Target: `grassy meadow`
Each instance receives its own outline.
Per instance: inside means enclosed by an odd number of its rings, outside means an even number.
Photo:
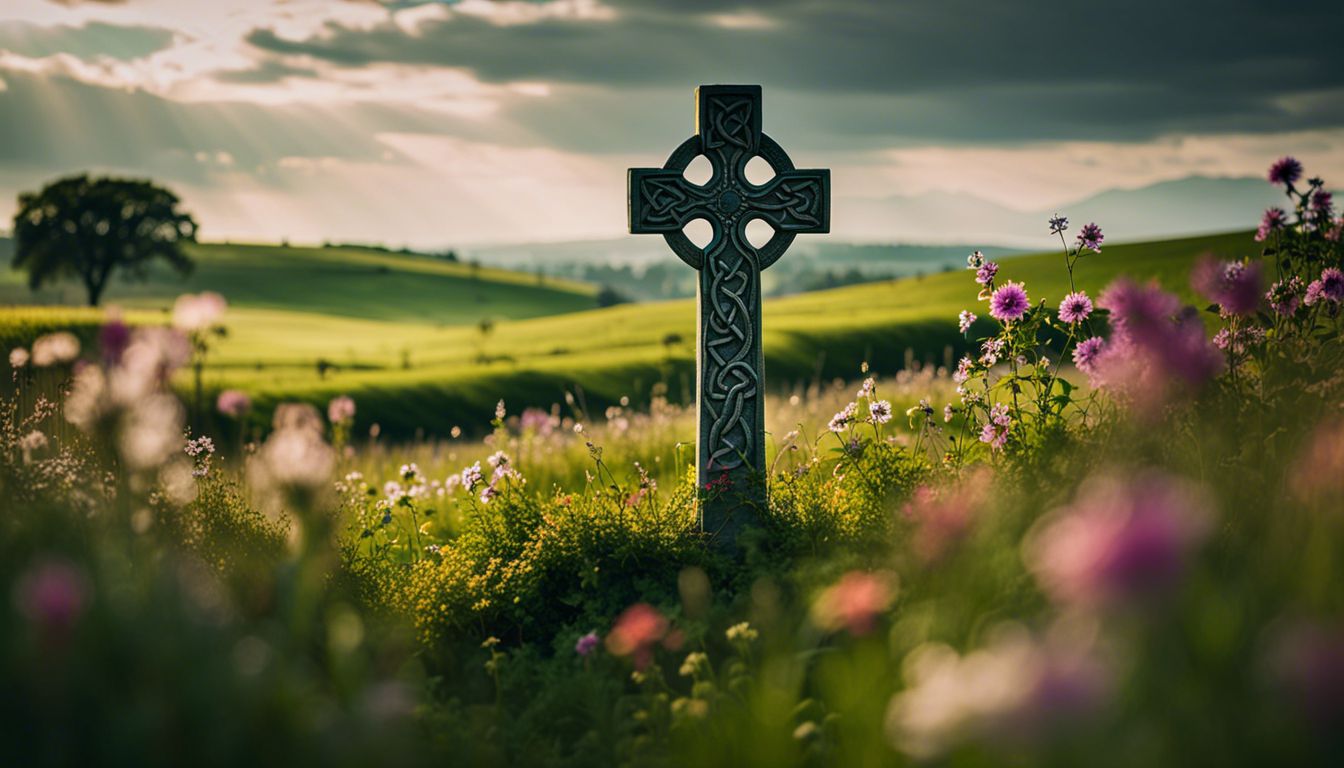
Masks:
[[[390,436],[444,435],[454,426],[480,433],[500,397],[515,406],[550,406],[570,391],[580,393],[582,406],[599,410],[625,396],[644,404],[659,383],[673,402],[688,402],[694,371],[695,305],[691,299],[597,309],[590,286],[423,257],[348,248],[315,249],[204,244],[193,249],[199,267],[185,282],[163,274],[145,284],[115,285],[106,302],[125,307],[131,321],[159,322],[177,293],[214,289],[228,299],[227,332],[206,358],[206,390],[243,389],[258,403],[259,424],[276,402],[298,399],[320,404],[343,393],[358,401],[357,431],[377,424]],[[869,360],[877,371],[890,373],[904,366],[908,349],[920,361],[941,365],[966,344],[954,322],[959,310],[975,307],[965,294],[966,273],[958,271],[765,300],[764,337],[770,385],[778,392],[856,374],[856,361]],[[1076,269],[1077,288],[1094,292],[1119,274],[1155,279],[1187,299],[1191,293],[1186,275],[1196,256],[1206,253],[1238,258],[1257,251],[1249,233],[1231,233],[1159,242],[1108,246],[1103,253],[1083,258]],[[0,310],[0,337],[9,346],[24,343],[38,332],[80,325],[90,335],[101,316],[84,309],[14,307]],[[1004,259],[1002,275],[1029,284],[1032,302],[1056,302],[1069,288],[1059,251]],[[30,294],[15,273],[4,273],[0,297],[16,304],[73,299],[71,291]],[[330,366],[319,376],[319,360]]]

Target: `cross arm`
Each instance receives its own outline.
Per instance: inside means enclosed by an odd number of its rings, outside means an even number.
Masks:
[[[764,219],[780,232],[803,233],[828,233],[830,222],[830,171],[826,169],[805,169],[780,172],[767,184],[751,193],[747,205],[758,217]]]
[[[685,180],[681,172],[676,170],[647,168],[629,169],[628,189],[629,231],[633,234],[663,234],[680,231],[686,223],[696,218],[709,217],[712,213],[707,192]]]

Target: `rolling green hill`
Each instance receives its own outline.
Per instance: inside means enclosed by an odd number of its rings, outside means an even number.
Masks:
[[[408,436],[421,429],[440,436],[457,424],[468,430],[483,428],[501,397],[516,411],[526,405],[548,406],[576,387],[593,410],[626,395],[639,402],[661,381],[673,399],[685,399],[693,385],[695,324],[694,299],[596,309],[500,322],[487,334],[472,325],[449,325],[446,317],[476,318],[481,308],[462,287],[461,266],[397,256],[421,271],[388,296],[368,266],[386,262],[342,259],[319,281],[288,265],[264,263],[268,249],[252,249],[249,271],[235,286],[245,300],[214,283],[233,302],[227,319],[230,335],[211,356],[205,380],[211,389],[234,387],[248,390],[262,408],[290,398],[320,402],[346,392],[359,402],[359,429],[378,421],[387,435]],[[962,308],[985,314],[969,272],[960,271],[766,300],[764,336],[770,385],[779,390],[818,378],[855,375],[859,362],[866,359],[881,373],[901,368],[907,348],[921,360],[942,362],[948,347],[959,351],[964,342],[956,330],[956,315]],[[1230,258],[1259,252],[1248,232],[1109,247],[1080,261],[1077,286],[1094,294],[1118,274],[1155,279],[1189,297],[1188,270],[1195,257],[1207,251]],[[1025,281],[1032,300],[1054,303],[1069,289],[1061,253],[1051,252],[1004,260],[1001,278]],[[515,277],[487,289],[500,292],[494,307],[533,308],[523,296],[542,290]],[[567,294],[554,287],[545,296],[551,310],[567,302],[591,307],[591,299],[577,289]],[[21,310],[31,330],[35,314],[56,325],[68,310]],[[319,357],[338,367],[321,378],[315,367]],[[308,258],[310,267],[324,260],[318,251]]]

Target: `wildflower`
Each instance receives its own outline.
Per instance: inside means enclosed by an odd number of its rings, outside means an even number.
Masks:
[[[990,287],[993,283],[999,268],[998,264],[994,262],[985,262],[977,271],[975,278],[975,282],[986,287]]]
[[[451,428],[450,432],[450,436],[452,439],[456,439],[460,437],[462,433],[461,427],[456,425]]]
[[[1265,330],[1258,326],[1249,326],[1233,330],[1229,328],[1220,329],[1213,339],[1214,346],[1223,351],[1238,355],[1242,354],[1250,347],[1263,343],[1266,338]]]
[[[575,650],[576,654],[582,657],[590,656],[597,648],[600,641],[598,634],[594,630],[578,638],[575,645]]]
[[[33,342],[31,358],[33,365],[37,367],[48,367],[53,365],[69,363],[79,356],[80,349],[80,341],[70,332],[58,332],[41,336]]]
[[[1272,164],[1268,172],[1268,182],[1275,184],[1281,184],[1289,188],[1302,177],[1303,168],[1300,162],[1294,158],[1286,156]]]
[[[12,369],[20,369],[27,365],[30,359],[29,351],[21,347],[16,347],[9,352],[8,360]]]
[[[892,411],[890,402],[885,400],[879,400],[870,403],[869,408],[871,421],[876,424],[886,424],[892,419]]]
[[[182,444],[183,409],[179,401],[173,396],[163,393],[157,393],[139,400],[127,408],[122,417],[118,445],[119,451],[123,459],[130,468],[142,471],[156,469],[176,453]]]
[[[876,383],[874,377],[867,377],[862,383],[856,397],[860,399],[865,398],[871,398],[875,392]]]
[[[222,414],[237,419],[249,412],[252,404],[249,396],[240,390],[231,389],[220,392],[216,405],[218,411]]]
[[[944,411],[944,421],[949,423],[952,421],[955,412],[953,406],[950,404],[945,404]]]
[[[1318,216],[1324,218],[1328,218],[1332,215],[1333,209],[1333,196],[1331,192],[1323,189],[1318,189],[1311,195],[1310,206],[1312,211]]]
[[[480,462],[478,461],[472,465],[467,467],[461,472],[460,477],[462,486],[469,492],[474,491],[476,486],[483,481],[483,474]]]
[[[1323,296],[1337,303],[1344,301],[1344,272],[1334,267],[1328,267],[1322,271],[1320,278],[1321,287],[1320,291]]]
[[[638,603],[626,609],[619,617],[606,639],[606,647],[614,656],[632,656],[637,670],[643,671],[652,660],[652,654],[655,644],[667,637],[670,623],[658,610],[645,603]]]
[[[488,503],[500,494],[500,492],[496,484],[493,481],[485,485],[480,494],[479,498],[482,503]]]
[[[1208,257],[1201,259],[1192,272],[1191,277],[1192,286],[1211,301],[1217,304],[1224,315],[1245,315],[1253,313],[1258,306],[1261,295],[1261,268],[1258,262],[1249,264],[1238,261],[1220,262]]]
[[[1288,480],[1294,496],[1303,501],[1317,501],[1344,497],[1344,422],[1336,419],[1325,423],[1315,429],[1290,470]]]
[[[1084,373],[1090,375],[1096,372],[1096,363],[1105,343],[1104,339],[1100,337],[1090,337],[1076,345],[1072,357],[1075,366]]]
[[[990,301],[990,315],[1004,323],[1021,319],[1030,307],[1029,299],[1025,290],[1021,283],[1010,282],[995,290]]]
[[[1287,223],[1287,213],[1281,208],[1276,206],[1266,210],[1254,238],[1258,242],[1263,242],[1274,232],[1284,229]]]
[[[104,362],[108,365],[115,365],[121,362],[122,356],[130,344],[132,336],[132,330],[120,319],[119,315],[115,315],[100,328],[98,339]]]
[[[708,666],[708,656],[702,652],[691,652],[685,659],[679,669],[679,675],[686,677],[693,677],[704,668]]]
[[[998,338],[992,338],[985,341],[982,345],[982,352],[980,360],[985,366],[992,366],[996,364],[1005,347],[1005,340]]]
[[[1270,288],[1265,297],[1273,311],[1280,316],[1291,317],[1301,305],[1305,289],[1301,278],[1294,276],[1287,279],[1275,282]]]
[[[74,564],[61,560],[50,560],[32,566],[20,577],[14,596],[17,610],[49,640],[62,641],[83,613],[89,599],[89,587],[83,572]]]
[[[902,509],[902,515],[917,526],[915,533],[911,540],[915,553],[926,563],[939,559],[968,533],[978,510],[983,505],[989,489],[989,472],[982,471],[967,475],[962,482],[954,486],[938,489],[925,485],[916,489],[911,499]]]
[[[1314,306],[1325,298],[1323,282],[1317,279],[1308,284],[1304,296],[1303,301],[1304,305],[1310,307]]]
[[[506,411],[504,399],[500,399],[497,404],[495,410],[495,419],[501,421],[506,417]]]
[[[174,304],[172,315],[172,324],[175,329],[187,333],[202,331],[214,326],[227,309],[227,303],[220,294],[208,291],[197,294],[184,294],[178,297]]]
[[[249,466],[257,487],[270,493],[273,501],[297,498],[301,506],[312,503],[312,498],[319,490],[330,487],[330,479],[336,460],[335,451],[323,440],[320,418],[313,407],[307,404],[288,404],[277,409],[275,419],[276,427]]]
[[[1067,218],[1057,214],[1049,219],[1050,235],[1059,234],[1067,230],[1068,220]]]
[[[343,395],[333,398],[328,405],[328,419],[333,425],[347,424],[353,421],[356,411],[356,406],[354,401],[350,396]]]
[[[1140,413],[1156,413],[1155,409],[1147,407],[1157,404],[1177,387],[1197,388],[1213,377],[1223,367],[1224,357],[1208,342],[1202,322],[1193,310],[1182,311],[1178,298],[1153,284],[1142,288],[1128,279],[1119,279],[1108,288],[1099,301],[1100,305],[1110,310],[1113,334],[1096,360],[1093,377],[1097,383],[1142,401]]]
[[[854,421],[857,408],[857,402],[851,402],[840,411],[835,414],[828,424],[828,430],[835,433],[839,433],[849,426]]]
[[[967,261],[968,269],[978,269],[984,265],[985,261],[983,253],[977,249],[967,257]]]
[[[1013,420],[1006,404],[1000,403],[991,407],[988,421],[984,424],[979,440],[990,445],[993,450],[1001,449],[1006,443]]]
[[[969,379],[970,371],[974,363],[970,358],[965,356],[959,360],[957,368],[953,375],[954,382],[958,384],[963,384]]]
[[[1006,624],[993,628],[987,645],[962,657],[949,646],[939,643],[924,643],[909,654],[903,664],[908,685],[891,699],[886,715],[885,730],[894,747],[919,760],[933,760],[954,748],[960,742],[974,737],[1014,742],[1045,737],[1051,731],[1099,712],[1113,690],[1111,670],[1092,648],[1092,641],[1056,631],[1040,641],[1017,624]]]
[[[18,440],[18,446],[23,455],[24,463],[29,463],[33,455],[47,448],[49,444],[49,440],[46,434],[38,430],[34,430]]]
[[[204,456],[212,456],[215,452],[215,447],[212,439],[206,435],[187,441],[183,451],[186,455],[194,458]]]
[[[759,634],[757,630],[751,627],[748,622],[741,622],[728,628],[725,633],[726,638],[729,642],[736,643],[749,643],[758,639]]]
[[[958,317],[959,331],[964,334],[968,332],[977,318],[976,315],[966,310],[960,312]]]
[[[1101,244],[1104,239],[1101,229],[1096,223],[1090,223],[1085,225],[1081,228],[1077,237],[1077,242],[1080,249],[1085,248],[1089,249],[1097,253],[1101,253]]]
[[[1107,604],[1167,592],[1182,575],[1188,556],[1209,533],[1212,513],[1204,493],[1183,480],[1153,471],[1129,477],[1109,476],[1092,479],[1082,487],[1074,504],[1050,514],[1024,542],[1024,558],[1043,590],[1058,602],[1079,605]]]
[[[1092,302],[1085,292],[1080,291],[1066,295],[1059,305],[1058,316],[1061,322],[1072,324],[1086,320],[1093,310]]]
[[[847,629],[852,635],[861,636],[871,633],[876,627],[877,616],[890,605],[895,596],[895,575],[883,572],[873,573],[851,570],[833,585],[822,591],[812,605],[811,612],[812,619],[819,627],[828,631]]]

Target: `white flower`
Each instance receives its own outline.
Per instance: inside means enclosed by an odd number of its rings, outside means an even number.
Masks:
[[[77,337],[68,332],[59,332],[41,336],[35,340],[32,346],[32,363],[38,367],[44,367],[71,362],[78,357],[80,350],[80,343]],[[13,365],[13,356],[11,352],[11,365]]]
[[[10,351],[8,359],[11,367],[16,369],[24,367],[29,362],[30,356],[27,350],[21,347],[17,347]]]
[[[226,301],[220,294],[208,291],[197,294],[184,294],[178,297],[174,305],[172,316],[172,324],[174,328],[189,333],[204,330],[214,326],[223,315],[227,307]]]

